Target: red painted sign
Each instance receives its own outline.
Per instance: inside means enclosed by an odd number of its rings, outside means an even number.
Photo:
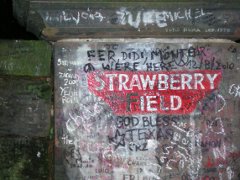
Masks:
[[[197,102],[203,98],[209,93],[217,89],[221,79],[221,71],[215,70],[199,70],[189,71],[183,70],[185,71],[167,71],[153,72],[139,71],[135,72],[121,71],[95,71],[88,74],[88,87],[91,92],[100,97],[108,104],[117,115],[138,114],[154,113],[165,114],[187,114],[192,112],[196,108]]]

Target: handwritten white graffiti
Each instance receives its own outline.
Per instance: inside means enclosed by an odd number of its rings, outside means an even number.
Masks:
[[[229,94],[234,96],[235,97],[240,97],[240,85],[232,84],[229,88]]]
[[[101,12],[97,11],[92,11],[88,8],[87,10],[78,10],[72,11],[74,10],[68,11],[69,10],[57,11],[48,11],[44,13],[39,12],[43,15],[45,22],[50,23],[70,23],[74,23],[77,25],[81,24],[83,20],[84,21],[91,21],[102,22],[105,17],[103,16]]]
[[[201,8],[191,9],[192,8],[186,9],[180,9],[176,11],[169,11],[165,10],[159,11],[155,10],[141,11],[136,12],[135,19],[132,11],[127,10],[127,8],[123,7],[116,11],[116,13],[118,16],[118,23],[122,25],[127,25],[127,24],[135,28],[139,28],[142,23],[144,26],[151,25],[156,25],[161,28],[166,27],[171,23],[169,22],[175,22],[181,20],[190,21],[198,19],[206,15],[210,15],[213,13],[207,12],[203,12],[205,11]]]

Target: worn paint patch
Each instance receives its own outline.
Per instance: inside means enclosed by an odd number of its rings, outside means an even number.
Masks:
[[[154,113],[167,114],[188,114],[195,110],[197,103],[209,93],[217,89],[221,78],[221,71],[207,70],[198,71],[177,71],[153,73],[154,72],[140,72],[142,71],[134,72],[114,71],[107,72],[96,71],[88,74],[88,87],[90,91],[104,100],[117,115]]]

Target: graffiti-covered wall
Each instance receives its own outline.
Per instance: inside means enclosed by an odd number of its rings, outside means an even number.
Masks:
[[[239,74],[240,62],[239,45],[227,40],[133,39],[124,39],[90,40],[67,40],[57,42],[55,46],[55,126],[56,135],[55,144],[55,179],[112,180],[151,180],[162,179],[185,180],[194,179],[228,180],[239,178],[240,158],[239,128],[240,88]]]
[[[61,39],[70,38],[120,38],[160,37],[164,38],[168,37],[181,38],[197,37],[200,38],[228,38],[235,39],[240,37],[239,25],[240,11],[239,1],[235,0],[227,0],[209,1],[205,0],[199,1],[183,0],[179,1],[169,0],[143,0],[139,1],[131,0],[79,0],[44,0],[40,1],[32,0],[13,0],[13,11],[19,22],[35,35],[44,39],[56,41]]]

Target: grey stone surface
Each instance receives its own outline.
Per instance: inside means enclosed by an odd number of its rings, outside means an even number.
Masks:
[[[110,37],[114,38],[131,37],[183,37],[187,38],[195,36],[204,38],[207,37],[239,39],[240,35],[239,28],[239,20],[240,16],[239,1],[194,1],[189,1],[185,0],[181,1],[141,1],[137,2],[132,0],[130,1],[94,1],[72,0],[61,1],[57,0],[53,1],[47,0],[43,1],[23,0],[13,0],[13,7],[16,18],[25,26],[28,31],[32,32],[39,37],[50,40],[57,40],[67,38],[89,38]]]

